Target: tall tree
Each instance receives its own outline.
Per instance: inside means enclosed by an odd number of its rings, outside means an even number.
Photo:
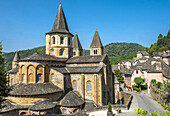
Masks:
[[[159,34],[158,39],[162,39],[163,35],[162,37],[162,34]]]
[[[2,105],[3,100],[4,102],[4,97],[7,97],[10,89],[9,88],[7,85],[8,82],[6,76],[4,69],[4,64],[5,66],[4,59],[2,57],[2,46],[0,42],[0,110],[3,106]]]

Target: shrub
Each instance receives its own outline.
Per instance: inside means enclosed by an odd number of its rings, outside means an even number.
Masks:
[[[152,79],[151,82],[153,85],[156,85],[156,79]]]
[[[126,83],[124,81],[124,88],[126,88]]]
[[[157,88],[162,89],[163,88],[163,84],[161,82],[157,82],[156,84]]]
[[[142,85],[141,88],[142,90],[146,90],[148,87],[148,85]]]
[[[136,90],[138,93],[140,90],[138,86],[139,85],[132,85],[133,90]]]
[[[108,112],[112,112],[112,107],[110,103],[108,103]]]

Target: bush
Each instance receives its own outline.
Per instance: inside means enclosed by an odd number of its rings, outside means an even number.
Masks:
[[[140,90],[138,86],[139,85],[132,85],[133,90],[136,90],[138,93]]]
[[[152,79],[151,82],[153,85],[156,85],[156,79]]]
[[[110,103],[108,103],[108,112],[112,112],[112,107]]]
[[[126,88],[126,83],[124,81],[124,88]]]
[[[141,88],[142,90],[146,90],[148,87],[148,85],[142,85]]]
[[[156,84],[157,88],[162,89],[163,88],[163,84],[161,82],[157,82]]]

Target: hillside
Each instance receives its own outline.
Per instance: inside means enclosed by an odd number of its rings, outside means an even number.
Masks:
[[[140,51],[146,48],[138,44],[134,43],[112,43],[107,45],[104,48],[104,52],[108,54],[110,62],[112,63],[110,64],[115,64],[119,61],[123,59],[128,56],[131,56],[137,53],[137,51]],[[43,47],[39,47],[32,49],[25,50],[19,51],[20,57],[23,58],[31,55],[36,52],[39,53],[45,53],[45,46],[41,46]],[[5,66],[5,70],[7,71],[11,69],[12,63],[13,58],[15,54],[15,52],[11,52],[9,53],[3,53],[3,58],[4,56],[6,64]],[[83,55],[89,55],[90,53],[90,51],[88,50],[83,50]]]

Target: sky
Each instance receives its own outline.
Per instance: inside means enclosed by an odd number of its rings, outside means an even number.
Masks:
[[[3,52],[11,52],[21,50],[29,49],[41,46],[44,46],[46,42],[45,33],[51,31],[55,19],[57,14],[60,2],[61,2],[66,18],[69,29],[69,31],[73,34],[77,33],[83,48],[85,49],[89,49],[91,43],[96,29],[98,30],[100,38],[104,46],[110,43],[122,42],[133,43],[137,43],[146,47],[148,47],[152,44],[157,41],[157,38],[160,33],[166,35],[170,27],[170,0],[0,0],[0,42],[2,40]]]

